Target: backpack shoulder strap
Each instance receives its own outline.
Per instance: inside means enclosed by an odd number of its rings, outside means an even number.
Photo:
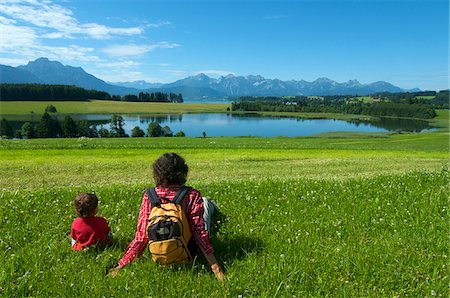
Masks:
[[[182,186],[181,188],[176,194],[172,202],[176,204],[180,204],[180,203],[186,195],[192,188],[190,187]]]
[[[145,192],[147,195],[153,207],[154,206],[158,206],[162,203],[160,198],[157,194],[155,188],[148,188],[150,189],[146,189]]]

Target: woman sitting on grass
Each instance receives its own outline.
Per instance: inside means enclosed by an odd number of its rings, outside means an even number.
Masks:
[[[215,257],[213,248],[210,242],[209,228],[210,229],[212,213],[218,208],[212,201],[202,197],[199,191],[194,189],[190,189],[181,201],[180,205],[186,216],[192,236],[188,245],[188,249],[191,255],[196,255],[199,248],[200,249],[218,280],[225,281],[225,276]],[[174,199],[177,193],[185,184],[188,172],[188,167],[183,158],[175,153],[165,153],[154,162],[153,167],[153,174],[156,185],[155,192],[163,204],[170,202]],[[147,191],[145,192],[142,199],[135,239],[130,243],[123,256],[119,262],[117,267],[111,269],[110,273],[114,278],[122,268],[142,254],[150,240],[147,229],[149,215],[153,207]]]

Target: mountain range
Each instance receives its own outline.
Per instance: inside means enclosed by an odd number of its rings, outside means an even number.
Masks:
[[[141,92],[166,92],[181,93],[184,98],[216,98],[246,96],[278,96],[311,95],[366,95],[378,92],[403,92],[408,91],[415,92],[421,90],[416,88],[409,90],[402,89],[387,82],[381,81],[368,84],[362,84],[357,80],[350,80],[342,84],[327,78],[319,78],[312,82],[291,80],[285,81],[277,79],[267,79],[259,75],[237,76],[230,74],[217,79],[209,77],[203,73],[166,84],[160,83],[150,83],[143,81],[130,82],[108,83],[88,73],[80,67],[64,65],[56,61],[51,61],[46,58],[40,58],[30,62],[26,65],[15,67],[0,64],[0,83],[30,83],[74,85],[84,88],[105,91],[113,95],[137,94]]]

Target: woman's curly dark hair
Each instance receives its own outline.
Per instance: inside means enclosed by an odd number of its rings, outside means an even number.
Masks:
[[[175,153],[165,153],[156,160],[153,164],[153,175],[156,185],[161,185],[174,184],[183,185],[185,184],[189,168],[185,162],[184,158],[179,155]]]
[[[94,216],[96,212],[96,209],[98,205],[98,199],[96,195],[95,194],[83,193],[79,193],[75,198],[74,202],[74,206],[75,212],[79,217],[85,217]]]

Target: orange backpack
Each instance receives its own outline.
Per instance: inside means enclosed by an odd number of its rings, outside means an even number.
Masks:
[[[159,264],[164,265],[176,265],[191,260],[191,255],[188,249],[188,243],[191,237],[189,225],[185,214],[180,205],[181,201],[192,188],[182,186],[171,202],[166,203],[162,203],[161,199],[157,194],[155,188],[151,188],[146,190],[147,195],[152,205],[152,209],[148,218],[147,231],[148,237],[150,241],[149,248],[153,260]]]

